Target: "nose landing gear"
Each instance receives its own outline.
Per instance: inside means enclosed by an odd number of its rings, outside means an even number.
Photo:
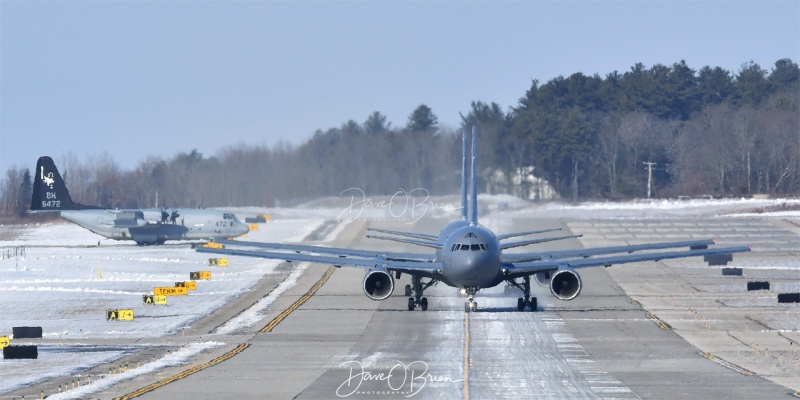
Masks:
[[[465,312],[476,312],[478,309],[478,304],[474,300],[474,296],[480,288],[476,286],[464,288],[469,296],[467,301],[465,304]]]

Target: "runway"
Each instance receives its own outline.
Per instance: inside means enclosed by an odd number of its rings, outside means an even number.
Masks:
[[[515,293],[506,298],[500,288],[483,291],[477,298],[481,312],[464,314],[463,301],[455,289],[440,285],[426,292],[432,307],[426,312],[405,310],[405,297],[396,294],[382,303],[364,297],[359,284],[364,272],[353,269],[338,269],[316,294],[279,324],[272,332],[237,338],[251,346],[229,360],[143,395],[144,399],[181,398],[286,398],[309,399],[345,397],[352,398],[548,398],[777,398],[789,396],[790,390],[760,377],[745,375],[701,355],[699,350],[670,329],[663,329],[637,302],[631,300],[605,268],[583,269],[584,289],[577,299],[568,303],[554,299],[543,289],[538,291],[541,312],[515,312]],[[308,268],[306,282],[284,300],[295,300],[323,274],[327,267],[315,266]],[[506,228],[520,230],[535,226],[570,225],[561,221],[516,219]],[[428,221],[413,228],[418,231],[429,231],[445,221]],[[353,237],[354,247],[374,245]],[[570,247],[580,243],[560,242],[555,246]],[[391,244],[394,250],[413,250]],[[637,268],[656,268],[655,262]],[[398,288],[407,283],[405,278],[398,281]],[[388,229],[408,229],[398,224]],[[622,267],[613,267],[614,272],[623,273]]]
[[[716,237],[723,246],[754,244],[753,253],[736,255],[732,265],[745,269],[742,277],[722,277],[719,267],[708,267],[698,259],[633,264],[580,270],[584,285],[580,297],[568,302],[556,300],[545,287],[533,286],[540,303],[538,312],[516,312],[516,294],[499,287],[481,291],[476,297],[480,312],[464,314],[462,298],[455,289],[440,284],[427,290],[430,310],[408,312],[402,287],[409,282],[407,275],[396,281],[395,295],[379,303],[365,297],[360,286],[364,271],[320,265],[283,264],[250,289],[176,334],[155,340],[97,339],[67,341],[66,345],[120,348],[142,347],[120,359],[79,372],[79,380],[107,373],[152,357],[170,360],[193,346],[202,346],[202,351],[149,373],[141,373],[80,398],[207,399],[434,398],[450,399],[517,398],[593,398],[597,399],[658,398],[791,398],[800,388],[797,370],[800,310],[796,304],[776,304],[775,290],[800,291],[797,278],[800,229],[795,220],[753,217],[640,219],[592,218],[552,218],[500,212],[482,217],[481,222],[497,233],[563,226],[566,233],[584,234],[583,238],[525,247],[522,251]],[[397,243],[364,239],[366,226],[434,233],[449,220],[425,217],[413,225],[402,221],[357,221],[341,227],[331,245],[358,248],[380,248],[392,251],[426,251]],[[265,315],[256,324],[223,332],[219,329],[296,274],[297,283],[276,297]],[[58,377],[0,396],[4,398],[50,394],[70,380]],[[747,280],[769,280],[774,290],[753,292],[745,290]],[[307,238],[313,242],[327,235],[338,224],[331,222]],[[56,351],[65,345],[45,340]],[[51,398],[77,398],[69,392]],[[236,274],[235,261],[227,273]]]

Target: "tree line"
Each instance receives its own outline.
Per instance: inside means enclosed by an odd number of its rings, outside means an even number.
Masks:
[[[509,193],[535,200],[541,188],[520,177],[531,173],[546,180],[560,197],[571,200],[636,198],[645,196],[648,173],[645,163],[651,163],[654,196],[745,195],[760,193],[781,195],[800,194],[800,67],[789,59],[780,59],[769,71],[752,62],[744,63],[736,73],[708,65],[696,71],[681,61],[670,66],[658,64],[648,68],[638,63],[625,72],[588,76],[581,73],[556,77],[543,84],[535,79],[516,105],[505,111],[495,103],[474,100],[456,128],[440,127],[435,112],[423,103],[411,112],[405,124],[396,128],[377,110],[361,122],[349,120],[338,127],[318,131],[302,145],[241,145],[226,147],[208,158],[194,149],[167,159],[149,157],[132,170],[122,170],[107,153],[82,161],[69,154],[58,163],[74,201],[111,208],[293,205],[308,199],[347,194],[348,189],[356,188],[368,195],[387,195],[421,188],[433,195],[457,193],[460,186],[461,129],[478,129],[479,188],[482,192]],[[31,182],[29,168],[10,168],[0,182],[0,215],[7,218],[24,216],[30,200]]]

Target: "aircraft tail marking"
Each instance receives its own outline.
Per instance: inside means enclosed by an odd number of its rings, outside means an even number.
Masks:
[[[35,173],[30,211],[41,212],[72,210],[92,209],[97,208],[79,204],[73,202],[69,194],[65,184],[52,159],[47,156],[43,156],[38,159]]]

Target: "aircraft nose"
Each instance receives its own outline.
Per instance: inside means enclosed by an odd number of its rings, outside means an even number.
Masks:
[[[239,222],[237,231],[238,235],[243,235],[249,232],[249,226],[246,224]]]

